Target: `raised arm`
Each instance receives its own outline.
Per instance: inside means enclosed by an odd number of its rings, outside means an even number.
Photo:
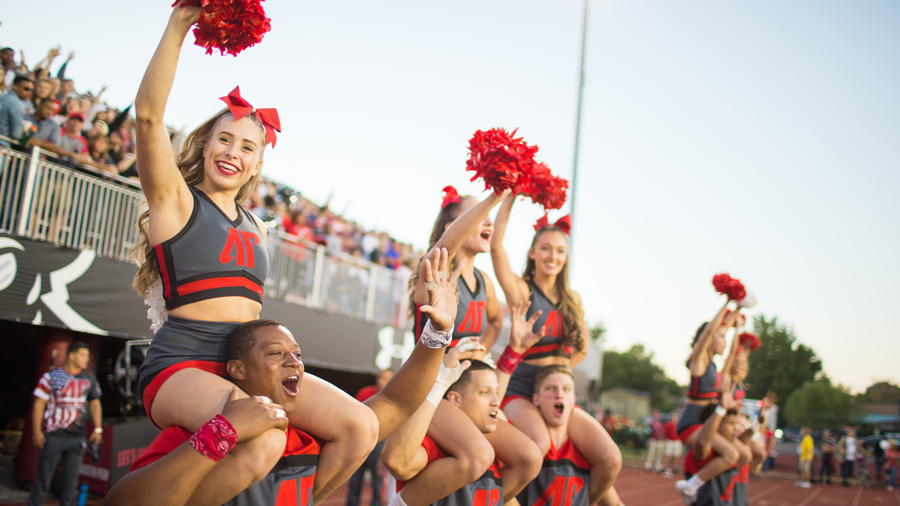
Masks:
[[[510,315],[511,323],[509,337],[509,343],[501,356],[497,361],[498,397],[503,400],[511,376],[515,368],[522,359],[522,354],[546,335],[546,328],[542,327],[536,335],[533,331],[534,326],[543,311],[537,311],[527,321],[525,317],[532,302],[526,300],[510,306]]]
[[[499,195],[493,192],[480,202],[455,219],[443,233],[432,251],[442,249],[447,249],[451,262],[458,250],[468,237],[472,235],[484,221],[493,207],[500,202],[509,191]],[[420,263],[419,273],[415,290],[415,299],[418,303],[427,300],[424,282],[424,274]]]
[[[710,322],[706,326],[694,345],[690,358],[690,370],[692,375],[699,376],[703,374],[708,364],[708,357],[707,353],[715,331],[721,324],[730,301],[727,299],[724,305]]]
[[[735,330],[723,368],[722,374],[723,382],[723,388],[725,388],[725,382],[728,381],[730,389],[732,381],[732,374],[731,370],[737,353],[739,342],[739,335],[746,319],[745,315],[739,314],[740,307],[726,317],[725,325],[728,326],[734,323]]]
[[[164,123],[165,108],[172,86],[180,52],[184,39],[191,26],[199,17],[200,9],[195,7],[175,7],[157,48],[145,72],[135,100],[137,163],[141,169],[139,175],[142,188],[146,196],[151,213],[156,213],[162,221],[173,219],[182,226],[187,220],[191,211],[192,199],[175,163],[167,130]],[[154,232],[151,227],[151,242],[156,242],[152,236]],[[163,212],[164,216],[159,216],[158,210]]]
[[[414,413],[425,399],[433,385],[444,356],[444,347],[434,348],[427,346],[424,339],[420,339],[409,358],[379,393],[364,403],[377,414],[379,425],[379,440],[382,440],[392,433]],[[456,284],[461,272],[462,264],[447,278],[441,279],[441,272],[446,272],[449,266],[448,252],[444,249],[437,249],[421,263],[425,268],[424,282],[434,283],[433,290],[428,290],[429,304],[421,306],[421,311],[426,314],[435,330],[442,333],[452,333],[457,307],[455,294]]]
[[[494,222],[494,232],[491,239],[491,255],[494,271],[509,306],[516,304],[529,298],[528,284],[512,270],[507,253],[503,245],[503,240],[511,211],[516,195],[507,195],[500,207]]]
[[[383,463],[397,480],[409,481],[428,465],[428,455],[422,444],[438,404],[449,386],[458,379],[461,374],[468,366],[468,362],[459,363],[458,358],[460,352],[459,348],[454,348],[446,354],[437,381],[426,399],[419,407],[385,442],[381,457]]]

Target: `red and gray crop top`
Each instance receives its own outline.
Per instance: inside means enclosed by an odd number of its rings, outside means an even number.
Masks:
[[[565,330],[563,316],[557,305],[552,303],[530,279],[528,285],[532,293],[530,298],[531,304],[527,312],[526,319],[531,318],[537,310],[543,312],[534,325],[533,332],[537,333],[542,327],[546,329],[546,335],[536,343],[523,354],[523,359],[528,360],[554,356],[571,357],[573,350],[571,346],[563,344],[565,337]]]
[[[478,269],[474,269],[476,281],[476,288],[473,292],[461,275],[457,282],[458,295],[457,304],[457,313],[454,325],[452,341],[447,350],[457,346],[459,340],[466,337],[480,337],[487,327],[487,319],[486,306],[487,300],[485,284],[483,275]],[[429,317],[419,311],[420,304],[416,304],[415,338],[417,343]]]
[[[720,394],[720,376],[714,363],[710,360],[708,367],[702,376],[691,376],[690,383],[686,394],[689,399],[698,400],[714,400],[718,398]]]
[[[190,187],[194,200],[192,213],[185,227],[173,237],[154,247],[166,308],[170,310],[191,303],[215,298],[233,296],[245,297],[261,303],[263,298],[263,286],[268,272],[268,255],[260,230],[251,214],[238,205],[238,216],[233,222],[202,191]]]

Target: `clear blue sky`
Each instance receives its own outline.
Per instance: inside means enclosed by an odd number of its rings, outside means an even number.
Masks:
[[[613,350],[642,342],[676,380],[687,381],[683,364],[694,329],[716,311],[719,303],[709,281],[720,270],[739,276],[761,301],[751,314],[776,315],[822,358],[827,374],[857,392],[876,380],[899,381],[900,325],[892,320],[900,304],[900,198],[900,30],[900,3],[890,1],[696,2],[591,1],[572,285],[583,295],[589,320],[604,322]],[[217,99],[238,83],[254,106],[279,108],[284,128],[277,147],[266,154],[266,173],[323,202],[332,193],[334,208],[365,224],[423,247],[438,209],[443,185],[454,184],[463,194],[480,191],[464,172],[467,140],[478,128],[517,128],[556,172],[571,176],[582,3],[577,0],[458,2],[267,0],[264,4],[274,27],[262,44],[236,57],[205,56],[199,47],[186,45],[166,120],[172,124],[192,127],[221,107]],[[55,1],[25,2],[3,12],[0,44],[24,49],[29,63],[37,62],[54,43],[77,52],[68,72],[81,92],[109,85],[107,101],[123,106],[130,102],[168,16],[167,1],[73,3]],[[506,242],[515,264],[522,263],[539,208],[518,203]],[[487,256],[477,265],[490,271]]]

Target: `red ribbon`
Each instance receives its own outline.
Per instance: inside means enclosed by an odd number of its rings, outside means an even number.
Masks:
[[[266,135],[266,143],[271,144],[274,148],[276,141],[276,131],[281,133],[280,119],[277,110],[273,108],[259,109],[254,110],[251,104],[241,97],[239,87],[238,85],[226,97],[220,97],[227,105],[227,106],[236,121],[250,114],[254,114],[260,121],[264,127]]]
[[[456,189],[452,186],[448,186],[443,189],[444,195],[443,200],[441,205],[441,209],[452,203],[461,203],[461,198]]]
[[[571,229],[571,220],[570,215],[565,215],[554,223],[553,222],[553,226],[563,231],[566,235],[570,235]],[[534,230],[538,231],[550,225],[549,223],[547,214],[545,213],[536,223],[534,226]]]

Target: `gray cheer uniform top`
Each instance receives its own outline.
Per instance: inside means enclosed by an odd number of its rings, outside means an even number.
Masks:
[[[477,337],[481,336],[487,325],[486,303],[487,299],[483,274],[476,268],[474,272],[476,280],[476,287],[473,292],[461,275],[457,282],[458,297],[456,318],[454,324],[452,343],[445,349],[448,350],[456,346],[459,340],[466,337]],[[427,316],[419,311],[417,304],[415,334],[417,341],[425,327]]]
[[[238,204],[238,217],[233,222],[200,190],[190,187],[194,200],[193,210],[187,224],[178,234],[154,247],[159,272],[163,287],[163,293],[167,309],[172,309],[191,303],[214,298],[233,296],[245,297],[263,303],[263,286],[268,272],[268,255],[261,232],[251,214]]]

